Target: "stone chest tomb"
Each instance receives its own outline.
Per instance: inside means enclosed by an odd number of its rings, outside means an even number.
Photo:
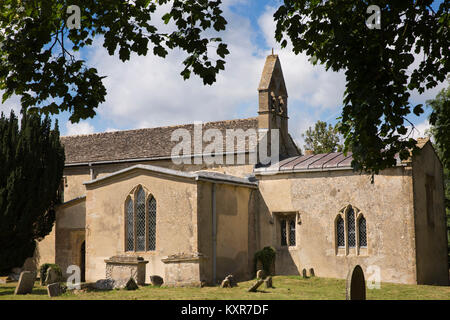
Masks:
[[[138,285],[145,285],[145,276],[146,272],[145,268],[148,261],[145,261],[142,257],[128,256],[114,256],[105,260],[106,264],[106,279],[118,280],[125,279],[133,278]]]

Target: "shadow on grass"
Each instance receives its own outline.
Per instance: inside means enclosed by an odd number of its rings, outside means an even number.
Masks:
[[[0,296],[9,295],[14,295],[15,287],[10,287],[0,286]],[[47,295],[47,290],[42,288],[33,288],[31,294],[36,295]]]

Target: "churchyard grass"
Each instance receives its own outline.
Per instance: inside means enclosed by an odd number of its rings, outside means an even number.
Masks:
[[[267,299],[272,300],[321,300],[325,299],[338,300],[345,300],[345,280],[322,278],[317,277],[305,279],[298,276],[275,276],[273,279],[274,289],[266,289],[263,284],[256,293],[250,293],[246,291],[256,280],[240,282],[238,287],[230,288],[211,287],[197,288],[171,288],[144,286],[135,291],[118,290],[104,291],[94,291],[75,293],[70,291],[58,297],[48,298],[46,287],[40,286],[37,281],[31,294],[14,296],[14,290],[17,282],[0,284],[0,300],[11,299],[51,299],[76,300],[80,299],[91,300],[121,299],[134,300],[149,299],[178,300],[227,300],[232,299],[240,300],[250,299],[263,300]],[[381,283],[381,289],[367,290],[367,300],[382,300],[387,299],[394,300],[413,299],[411,300],[433,299],[450,300],[450,286],[403,285],[399,284]]]

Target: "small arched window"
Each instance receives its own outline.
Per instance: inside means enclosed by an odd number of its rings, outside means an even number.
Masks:
[[[127,202],[126,203],[126,251],[133,251],[134,249],[134,217],[133,202],[131,198],[128,198]]]
[[[353,208],[349,208],[347,212],[347,229],[348,245],[351,249],[352,248],[356,246],[355,223],[355,216]]]
[[[344,221],[340,215],[339,215],[336,222],[336,226],[337,242],[337,246],[340,247],[345,247],[345,243],[344,226]]]
[[[366,221],[364,217],[365,216],[361,216],[358,221],[358,238],[359,246],[362,247],[367,247],[367,240],[366,225]]]
[[[156,201],[154,197],[150,195],[148,202],[148,250],[152,251],[155,250],[156,244]]]
[[[136,208],[136,251],[145,251],[145,238],[146,230],[145,199],[145,194],[144,189],[140,188],[137,193]]]

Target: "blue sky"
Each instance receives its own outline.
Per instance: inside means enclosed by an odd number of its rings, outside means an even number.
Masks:
[[[312,66],[305,55],[294,55],[290,49],[282,50],[274,40],[274,26],[272,15],[280,1],[272,0],[224,0],[224,12],[229,24],[226,32],[220,36],[228,43],[231,53],[227,59],[226,70],[218,76],[218,81],[212,86],[204,86],[201,80],[196,77],[184,82],[179,74],[182,69],[183,54],[177,51],[173,52],[165,59],[152,56],[143,57],[133,56],[130,62],[122,63],[117,56],[109,57],[99,38],[90,49],[81,51],[81,57],[87,61],[88,65],[96,67],[101,75],[107,76],[104,82],[108,91],[106,102],[101,105],[95,118],[71,124],[66,113],[57,116],[62,135],[83,134],[115,130],[120,130],[181,124],[199,121],[203,122],[256,116],[258,105],[257,89],[265,58],[273,49],[280,58],[288,90],[289,130],[302,149],[303,145],[301,134],[318,120],[334,123],[341,112],[342,96],[345,89],[345,78],[343,73],[328,72],[321,66]],[[411,100],[413,104],[422,103],[435,96],[444,85],[443,84],[421,95],[413,92]],[[420,131],[414,137],[422,136],[428,125],[427,118],[429,110],[420,117],[412,116],[408,117]],[[0,106],[1,111],[7,111],[11,108],[19,109],[17,97]],[[442,2],[436,1],[435,6]]]

